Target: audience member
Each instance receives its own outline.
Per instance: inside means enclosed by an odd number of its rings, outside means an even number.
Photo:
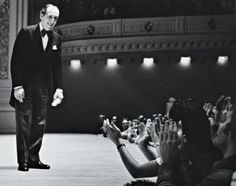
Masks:
[[[151,161],[141,164],[137,161],[134,158],[127,149],[125,144],[123,143],[122,139],[121,132],[117,126],[113,123],[110,123],[108,119],[104,121],[104,128],[107,134],[107,135],[116,146],[117,148],[121,158],[125,166],[129,172],[134,178],[138,178],[151,177],[157,176],[158,168],[159,170],[159,165],[156,160]]]
[[[216,110],[214,118],[214,125],[211,125],[211,138],[213,143],[223,154],[223,159],[216,161],[212,167],[212,171],[209,175],[202,179],[198,186],[223,186],[230,185],[232,175],[236,168],[236,123],[235,104],[233,104],[231,98],[225,96],[221,96],[218,100],[216,104]],[[164,124],[166,125],[161,127],[160,134],[160,154],[163,162],[158,172],[157,186],[172,186],[179,185],[178,172],[178,168],[180,160],[181,155],[178,142],[179,138],[177,132],[177,127],[175,123],[167,122]],[[198,140],[201,141],[202,140],[199,134]]]
[[[138,127],[139,120],[135,119],[133,120],[132,121],[130,127],[129,125],[128,133],[128,137],[127,138],[130,143],[134,143],[134,141],[138,134],[137,135]]]
[[[138,129],[138,134],[136,138],[134,139],[134,143],[138,144],[139,140],[145,135],[146,131],[146,127],[144,123],[142,122],[141,121],[138,125],[137,131]]]

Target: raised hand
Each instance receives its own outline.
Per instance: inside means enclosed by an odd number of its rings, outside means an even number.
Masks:
[[[148,128],[148,131],[150,135],[152,142],[154,142],[154,144],[159,144],[159,137],[156,131],[156,126],[155,122],[151,122]]]
[[[119,128],[112,122],[110,123],[111,122],[107,119],[105,120],[104,121],[104,126],[103,124],[104,130],[105,131],[107,135],[116,146],[120,144],[121,144],[121,132]]]
[[[176,122],[170,119],[165,121],[165,125],[161,125],[160,128],[160,132],[159,136],[160,140],[160,150],[159,148],[161,158],[163,163],[173,163],[178,159],[180,151],[179,146],[178,128]]]

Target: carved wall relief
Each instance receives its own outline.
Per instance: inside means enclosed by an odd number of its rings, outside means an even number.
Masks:
[[[0,0],[0,79],[7,79],[8,77],[8,54],[9,28],[9,0]]]

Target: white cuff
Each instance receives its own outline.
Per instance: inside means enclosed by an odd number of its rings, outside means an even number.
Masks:
[[[13,90],[16,90],[24,87],[22,86],[17,86],[13,88],[15,89]]]
[[[57,92],[63,93],[63,90],[59,88],[57,88],[56,91]]]

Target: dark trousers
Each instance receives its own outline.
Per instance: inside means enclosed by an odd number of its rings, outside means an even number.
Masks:
[[[48,99],[48,87],[44,86],[31,83],[30,85],[24,86],[25,93],[25,97],[22,104],[18,100],[15,105],[16,115],[16,128],[17,150],[17,155],[18,163],[27,163],[30,161],[39,161],[39,153],[42,143],[43,135],[45,130],[46,122],[46,118]]]

